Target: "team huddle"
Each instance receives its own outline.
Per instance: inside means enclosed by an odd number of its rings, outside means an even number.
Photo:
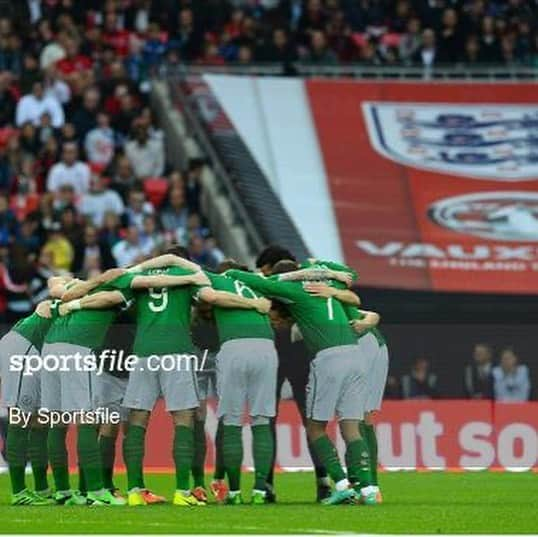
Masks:
[[[372,417],[381,404],[388,368],[388,348],[378,328],[379,314],[361,309],[359,297],[351,289],[358,273],[344,264],[311,259],[299,264],[287,250],[272,245],[258,256],[256,273],[231,260],[223,262],[213,273],[192,262],[181,247],[126,269],[112,269],[86,281],[64,276],[51,277],[48,282],[50,298],[40,303],[32,314],[18,322],[0,341],[0,372],[2,404],[30,416],[27,422],[9,422],[6,450],[14,505],[57,505],[136,506],[163,503],[167,500],[145,487],[144,474],[146,431],[157,400],[161,397],[173,421],[173,454],[175,478],[174,506],[201,506],[209,502],[204,473],[206,454],[205,407],[211,382],[216,387],[218,427],[216,437],[215,473],[208,488],[218,504],[240,505],[243,452],[242,430],[247,414],[251,430],[255,480],[251,498],[253,504],[275,503],[274,475],[278,397],[283,380],[288,379],[304,423],[316,478],[317,500],[326,505],[357,503],[371,506],[382,501],[377,478],[377,443]],[[123,317],[129,314],[135,332],[132,338],[133,366],[127,373],[101,367],[98,372],[80,366],[80,357],[98,357]],[[66,440],[69,424],[61,422],[47,427],[37,418],[45,413],[76,416],[78,488],[71,481]],[[63,357],[62,368],[43,368],[30,374],[13,367],[13,357]],[[123,457],[127,472],[127,498],[120,494],[113,482],[116,439],[123,426]],[[326,431],[328,422],[336,417],[345,446],[344,465]],[[216,367],[203,369],[182,362],[182,367],[164,367],[172,359],[195,358],[209,355]],[[103,409],[119,417],[118,421],[103,420],[97,425],[83,416]],[[35,485],[27,488],[25,469],[30,461]],[[212,327],[216,338],[212,343],[200,326]]]

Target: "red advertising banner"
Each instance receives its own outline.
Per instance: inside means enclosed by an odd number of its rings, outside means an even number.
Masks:
[[[495,403],[480,401],[439,400],[435,401],[386,401],[377,421],[380,465],[388,470],[411,469],[422,469],[456,471],[485,469],[506,470],[538,470],[538,403]],[[277,425],[277,464],[285,470],[309,469],[311,465],[304,429],[294,401],[282,401],[280,405],[279,417]],[[173,429],[171,420],[159,403],[152,417],[146,440],[145,468],[149,471],[169,471],[173,468],[172,451],[172,441]],[[212,467],[214,459],[214,440],[217,424],[214,404],[210,404],[206,428],[208,443],[207,465]],[[245,453],[244,463],[247,468],[252,466],[249,427],[244,428]],[[344,445],[333,422],[330,426],[330,435],[336,439],[339,450],[343,455]],[[72,467],[76,465],[73,430],[69,440]],[[118,443],[118,455],[122,444]],[[120,455],[119,466],[123,465]]]
[[[521,83],[482,84],[470,83],[373,83],[316,80],[305,83],[322,153],[346,262],[359,267],[362,285],[427,290],[514,293],[537,293],[538,287],[538,85]]]

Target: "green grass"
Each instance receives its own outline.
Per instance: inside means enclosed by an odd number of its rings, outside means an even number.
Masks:
[[[169,533],[336,533],[340,532],[371,533],[536,533],[538,529],[538,475],[530,473],[469,473],[463,474],[402,472],[381,474],[385,504],[375,507],[353,506],[321,506],[313,503],[313,476],[309,473],[281,474],[277,476],[278,505],[236,507],[211,505],[199,508],[176,508],[171,505],[135,508],[35,507],[9,507],[8,477],[0,476],[0,533]],[[170,498],[173,490],[173,477],[169,475],[150,475],[147,480],[150,487]],[[252,474],[246,474],[244,480],[246,500],[252,481]],[[118,476],[118,485],[125,487],[124,476]]]

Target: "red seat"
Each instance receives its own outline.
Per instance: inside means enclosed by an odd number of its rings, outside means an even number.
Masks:
[[[162,204],[167,194],[169,186],[168,180],[164,178],[159,177],[144,179],[144,190],[147,197],[150,202],[157,208]]]

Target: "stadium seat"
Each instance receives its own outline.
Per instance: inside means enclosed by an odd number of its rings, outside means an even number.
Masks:
[[[149,201],[157,208],[162,204],[166,196],[169,186],[168,182],[165,178],[157,177],[149,178],[144,181],[144,190]]]

